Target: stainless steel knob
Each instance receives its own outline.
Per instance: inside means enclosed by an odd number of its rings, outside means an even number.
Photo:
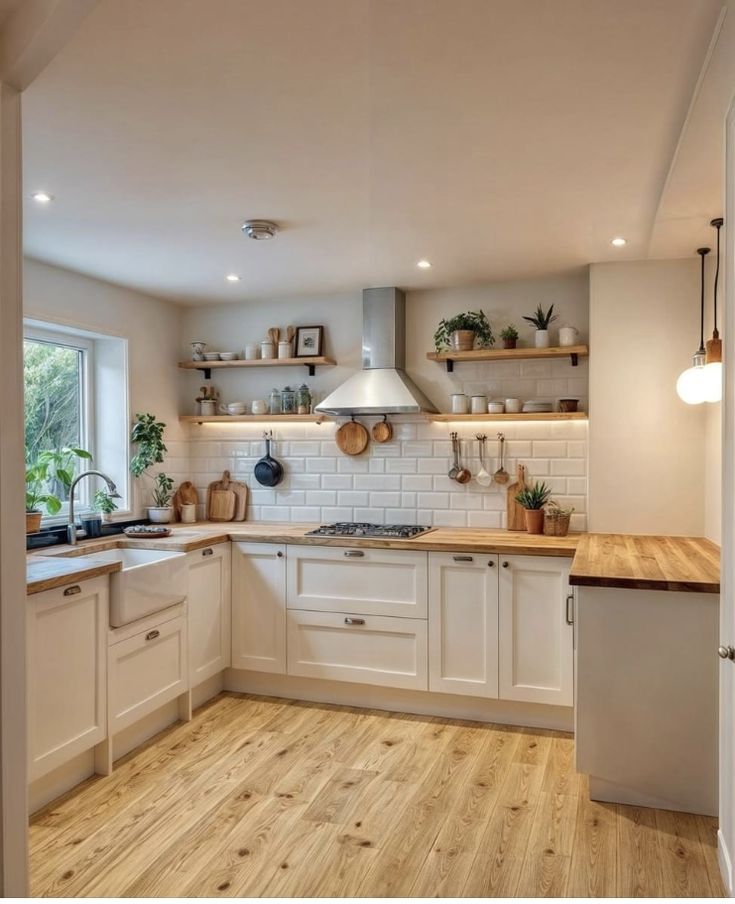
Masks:
[[[718,646],[718,654],[721,659],[726,659],[735,660],[735,649],[732,645],[724,646]]]

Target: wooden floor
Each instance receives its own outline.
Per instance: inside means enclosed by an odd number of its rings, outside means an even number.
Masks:
[[[567,734],[226,694],[199,709],[191,723],[177,725],[119,763],[111,777],[90,779],[79,789],[35,815],[30,828],[32,895],[42,896],[722,896],[716,856],[716,820],[704,817],[589,801],[584,777],[573,770],[573,739]]]

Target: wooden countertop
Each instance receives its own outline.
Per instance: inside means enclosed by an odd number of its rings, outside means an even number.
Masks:
[[[570,583],[577,586],[713,593],[720,592],[720,551],[716,544],[703,538],[607,534],[586,534],[580,536],[570,575]]]
[[[85,564],[83,560],[59,557],[53,558],[45,558],[37,556],[30,556],[27,563],[27,594],[34,594],[105,575],[121,570],[121,563],[117,562],[102,563],[98,562],[89,562]]]

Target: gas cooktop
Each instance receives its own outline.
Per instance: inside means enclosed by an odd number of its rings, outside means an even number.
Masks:
[[[306,536],[329,537],[347,537],[413,539],[434,529],[428,526],[406,525],[399,524],[387,525],[357,522],[340,522],[332,524],[322,525],[318,528],[307,533]]]

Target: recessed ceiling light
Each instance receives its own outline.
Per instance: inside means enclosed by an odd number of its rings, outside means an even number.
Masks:
[[[417,267],[421,268],[422,269],[427,269],[431,268],[431,264],[428,260],[424,259],[417,261]]]
[[[622,237],[616,237],[611,240],[611,244],[616,247],[621,247],[627,245],[627,240]]]
[[[236,282],[241,281],[242,277],[236,274],[231,274],[226,275],[226,280],[230,282]]]
[[[47,192],[43,191],[36,191],[31,196],[37,203],[42,204],[47,204],[54,200],[54,196]]]

